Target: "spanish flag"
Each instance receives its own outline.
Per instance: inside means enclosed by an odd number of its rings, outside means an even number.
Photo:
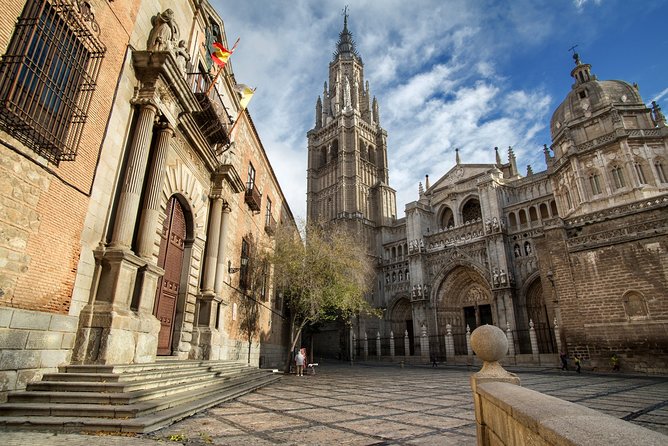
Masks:
[[[246,108],[254,93],[256,89],[252,88],[245,84],[236,84],[235,88],[240,97],[239,99],[240,105],[242,110]]]
[[[228,60],[232,54],[235,50],[238,44],[240,39],[238,38],[233,47],[229,50],[224,47],[222,43],[218,42],[213,42],[214,51],[211,55],[212,60],[222,69],[227,64]]]

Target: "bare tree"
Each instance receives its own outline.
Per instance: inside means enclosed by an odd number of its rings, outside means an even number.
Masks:
[[[266,300],[270,275],[269,260],[270,255],[269,248],[261,245],[258,239],[251,234],[245,237],[242,247],[242,263],[240,271],[240,288],[242,292],[239,308],[240,314],[240,327],[244,334],[248,344],[247,361],[250,365],[251,352],[253,340],[259,335],[260,327],[260,312],[261,302]]]
[[[291,353],[299,340],[304,327],[321,321],[338,319],[347,320],[352,316],[363,312],[374,313],[365,297],[372,287],[374,274],[374,268],[372,258],[368,256],[366,246],[357,235],[342,228],[309,224],[301,228],[305,238],[305,242],[293,231],[279,229],[276,234],[276,246],[271,260],[274,266],[275,285],[282,291],[290,316],[290,342],[286,371],[289,371]]]

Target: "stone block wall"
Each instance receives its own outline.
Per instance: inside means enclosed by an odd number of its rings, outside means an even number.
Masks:
[[[77,317],[65,315],[0,307],[0,360],[0,402],[6,401],[8,391],[25,389],[28,382],[39,380],[44,373],[55,372],[59,366],[69,363],[77,326]]]

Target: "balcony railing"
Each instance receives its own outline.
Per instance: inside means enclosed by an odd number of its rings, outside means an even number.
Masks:
[[[200,73],[189,73],[187,77],[190,86],[203,111],[195,114],[195,119],[203,134],[210,144],[224,144],[228,142],[228,128],[232,123],[232,119],[229,115],[220,95],[215,88],[209,88],[211,84],[211,80],[208,75]]]
[[[255,212],[259,212],[261,209],[261,202],[262,194],[255,185],[247,185],[245,196],[245,201],[251,209]]]
[[[265,218],[265,232],[270,235],[274,235],[276,228],[276,221],[270,213],[267,213],[267,214]]]

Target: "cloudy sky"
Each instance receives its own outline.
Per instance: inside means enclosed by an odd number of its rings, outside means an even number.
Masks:
[[[668,113],[668,34],[664,28],[668,20],[668,0],[515,0],[509,1],[467,0],[211,0],[224,21],[228,40],[242,39],[231,60],[237,81],[258,87],[249,109],[294,216],[305,217],[307,150],[306,132],[314,126],[316,101],[328,76],[328,66],[343,24],[342,8],[349,5],[349,27],[363,60],[372,95],[378,97],[382,127],[387,130],[390,184],[397,192],[397,204],[400,218],[406,203],[417,199],[418,185],[427,173],[433,183],[454,166],[456,146],[464,163],[493,163],[495,146],[499,147],[505,162],[509,145],[513,147],[522,174],[530,163],[535,173],[545,169],[541,146],[550,144],[549,125],[551,114],[570,90],[573,62],[569,48],[576,44],[582,60],[592,65],[592,72],[602,79],[619,79],[638,83],[645,103],[656,100]]]

